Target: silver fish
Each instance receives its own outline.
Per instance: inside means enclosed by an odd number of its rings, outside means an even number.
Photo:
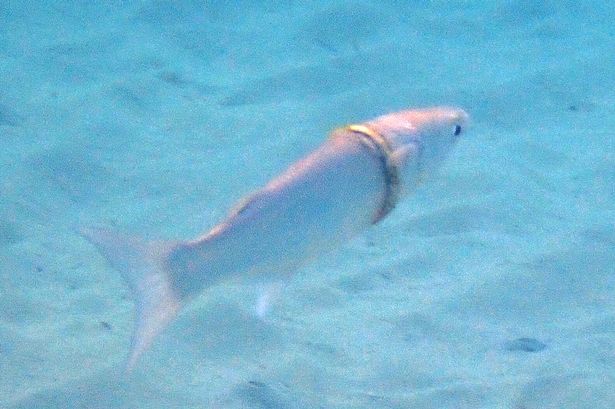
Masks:
[[[260,189],[238,203],[224,220],[198,238],[186,241],[148,241],[100,228],[82,229],[82,235],[96,246],[114,268],[121,272],[133,293],[136,305],[136,321],[127,368],[132,369],[139,358],[187,302],[208,287],[232,277],[261,278],[274,281],[286,279],[303,264],[337,246],[386,217],[401,197],[411,192],[442,163],[468,124],[468,115],[459,108],[437,107],[391,113],[363,123],[339,128],[317,149],[295,163]]]

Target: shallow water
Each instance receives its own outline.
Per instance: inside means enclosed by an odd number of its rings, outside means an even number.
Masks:
[[[312,2],[309,6],[288,0],[275,2],[90,2],[5,2],[0,8],[0,404],[3,408],[198,408],[205,407],[252,408],[610,408],[615,406],[615,71],[613,63],[615,27],[609,2],[533,1],[345,1]],[[439,175],[406,200],[384,221],[339,250],[298,271],[264,321],[253,313],[260,288],[243,282],[217,285],[195,301],[157,341],[130,376],[122,372],[133,323],[131,295],[120,277],[76,231],[79,226],[104,225],[152,238],[190,238],[213,226],[236,201],[320,144],[333,127],[399,109],[443,104],[461,106],[471,114],[473,125]]]

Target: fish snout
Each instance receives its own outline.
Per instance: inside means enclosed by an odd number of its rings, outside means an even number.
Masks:
[[[462,109],[457,108],[453,108],[451,111],[451,121],[453,124],[453,133],[455,137],[458,137],[464,133],[467,129],[469,127],[470,121],[469,115]]]

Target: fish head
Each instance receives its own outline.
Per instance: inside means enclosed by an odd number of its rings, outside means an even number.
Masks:
[[[424,109],[403,111],[382,116],[375,119],[366,124],[370,128],[379,133],[389,143],[394,161],[399,169],[404,187],[408,187],[418,184],[440,167],[460,138],[465,132],[469,123],[469,116],[463,109],[449,107],[436,107]]]

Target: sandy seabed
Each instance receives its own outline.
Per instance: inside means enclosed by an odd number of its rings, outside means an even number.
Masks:
[[[0,7],[0,408],[18,408],[593,408],[615,408],[615,28],[612,5],[603,1],[353,1],[181,2],[148,0],[137,2],[4,2]],[[145,355],[132,375],[122,372],[133,324],[132,299],[121,278],[94,248],[75,232],[79,226],[104,225],[151,238],[190,238],[214,225],[232,204],[321,143],[331,128],[399,109],[443,104],[461,106],[472,115],[472,126],[439,175],[406,200],[386,220],[337,251],[298,271],[269,315],[261,321],[252,310],[260,288],[235,282],[213,287],[191,304]]]

